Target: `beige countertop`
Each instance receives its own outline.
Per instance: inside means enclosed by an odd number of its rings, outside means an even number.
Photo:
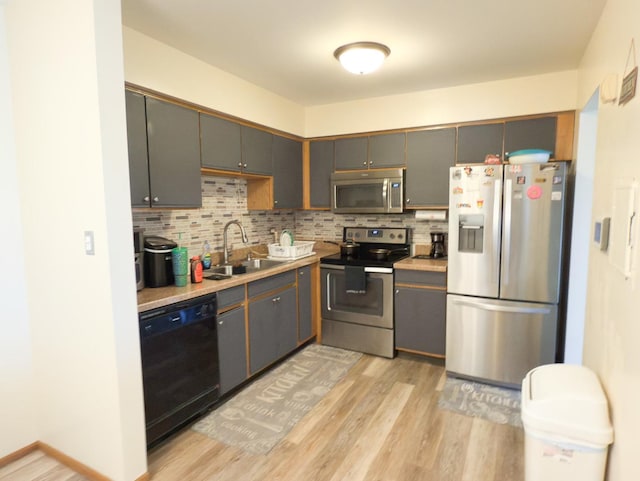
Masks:
[[[393,264],[395,269],[414,270],[436,272],[447,272],[447,260],[435,259],[421,259],[407,258]]]
[[[233,275],[231,278],[217,281],[204,279],[201,283],[188,283],[185,287],[170,286],[155,288],[145,288],[137,293],[138,313],[205,295],[277,274],[318,262],[321,257],[332,254],[340,250],[337,246],[317,241],[314,247],[314,255],[291,261],[286,261],[279,265],[259,271],[240,275]],[[208,275],[206,270],[204,276]]]

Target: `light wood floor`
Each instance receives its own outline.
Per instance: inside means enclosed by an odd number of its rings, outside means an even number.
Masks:
[[[250,455],[239,449],[226,446],[188,428],[149,453],[149,471],[152,481],[224,481],[228,480],[311,481],[522,481],[524,477],[524,435],[523,430],[506,425],[500,425],[438,409],[437,404],[440,390],[445,378],[443,368],[412,356],[402,355],[392,360],[365,355],[339,384],[267,455]],[[84,481],[83,477],[17,477],[5,476],[0,468],[0,480],[30,481],[35,479]]]

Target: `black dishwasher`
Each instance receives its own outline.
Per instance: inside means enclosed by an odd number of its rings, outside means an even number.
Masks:
[[[219,368],[216,324],[217,302],[216,293],[141,313],[139,318],[147,444],[148,448],[183,425],[195,416],[205,411],[219,398]]]

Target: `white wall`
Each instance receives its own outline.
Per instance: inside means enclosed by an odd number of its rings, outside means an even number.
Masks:
[[[577,93],[576,89],[577,71],[566,71],[549,74],[447,88],[312,107],[307,108],[305,136],[309,137],[443,124],[558,111],[572,110],[576,108]]]
[[[124,38],[125,78],[129,82],[232,115],[274,128],[306,137],[311,137],[441,124],[576,109],[577,70],[477,84],[319,106],[303,107],[205,63],[127,27],[123,27]]]
[[[584,354],[584,363],[598,373],[608,396],[615,430],[615,442],[610,454],[608,477],[610,481],[640,479],[640,464],[638,460],[638,435],[640,428],[640,318],[639,260],[637,254],[634,261],[635,279],[627,280],[610,265],[610,253],[600,253],[592,244],[590,254]],[[613,188],[618,181],[640,179],[640,90],[635,98],[625,106],[605,104],[598,109],[593,216],[611,215]],[[622,79],[632,37],[640,41],[640,3],[636,0],[608,0],[598,25],[579,68],[579,105],[585,105],[591,95],[608,74],[616,74]],[[640,51],[636,45],[636,53],[632,63],[638,64]]]
[[[133,260],[124,103],[120,2],[103,0],[13,0],[5,6],[18,171],[19,211],[23,218],[24,259],[32,340],[37,438],[116,481],[131,481],[146,471],[144,421]],[[83,233],[86,229],[95,232],[95,256],[84,255]]]
[[[250,121],[297,135],[304,135],[304,110],[302,106],[201,61],[180,51],[159,42],[128,27],[123,27],[125,71],[126,81]]]
[[[2,335],[0,335],[0,380],[0,458],[38,440],[35,420],[32,365],[25,272],[21,214],[19,207],[19,194],[16,156],[13,135],[13,124],[11,116],[11,95],[5,28],[4,2],[0,1],[0,172],[0,204],[3,208],[3,217],[0,226],[0,237],[2,241],[0,252],[0,263],[3,269],[3,274],[0,278],[0,304],[2,308],[0,319]]]

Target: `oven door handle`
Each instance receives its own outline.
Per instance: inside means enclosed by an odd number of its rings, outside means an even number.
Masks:
[[[365,267],[364,269],[365,273],[376,273],[389,274],[393,273],[393,268],[389,267]],[[321,269],[345,270],[345,265],[321,264]]]

